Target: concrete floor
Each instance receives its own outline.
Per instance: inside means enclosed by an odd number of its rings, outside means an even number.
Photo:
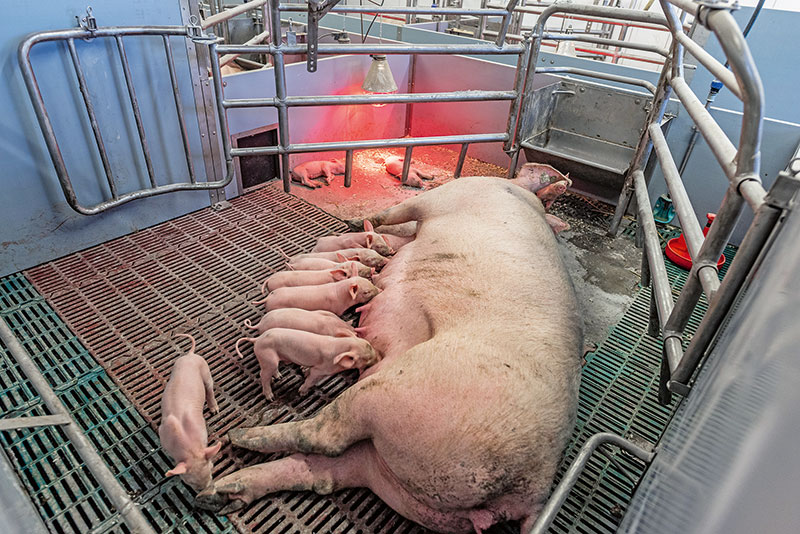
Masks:
[[[552,212],[570,224],[572,228],[559,234],[558,240],[564,261],[571,275],[579,301],[583,307],[585,328],[585,342],[588,350],[599,344],[607,337],[608,329],[620,319],[632,300],[638,282],[641,254],[629,236],[609,237],[606,232],[608,215],[612,212],[612,207],[600,202],[586,198],[576,193],[569,193],[556,201],[551,208]],[[375,149],[356,152],[354,156],[354,168],[351,188],[344,188],[342,177],[336,177],[330,186],[314,189],[298,185],[293,186],[292,193],[342,219],[357,218],[377,212],[423,191],[419,189],[401,186],[398,179],[388,174],[383,167],[383,159],[393,154],[402,155],[400,150]],[[426,189],[436,187],[451,180],[457,152],[440,147],[421,147],[414,150],[414,161],[436,176],[435,180],[426,183]],[[506,170],[468,157],[465,163],[463,176],[480,175],[505,176]]]

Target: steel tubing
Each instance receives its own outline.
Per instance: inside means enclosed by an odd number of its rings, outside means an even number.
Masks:
[[[650,52],[665,57],[669,57],[669,51],[657,46],[650,45],[628,41],[610,39],[588,35],[578,34],[545,33],[542,37],[543,40],[570,41],[578,41],[604,45],[615,46],[621,48],[633,49]]]
[[[69,419],[69,423],[60,427],[86,466],[132,531],[138,534],[156,534],[141,511],[121,485],[72,417],[22,345],[4,320],[0,319],[0,338],[9,352],[33,386],[50,412],[55,416],[61,416]]]
[[[512,16],[518,0],[508,0],[508,3],[505,7],[506,14],[504,16],[497,36],[495,42],[496,46],[502,46],[505,41],[506,35],[508,31],[510,25],[512,21]]]
[[[191,183],[196,183],[196,178],[192,161],[189,140],[185,120],[185,116],[180,93],[169,36],[162,35],[173,93],[177,116],[179,124],[187,166]]]
[[[354,154],[353,150],[347,150],[346,153],[345,168],[345,172],[344,183],[345,187],[351,187],[352,177],[353,158]]]
[[[644,246],[644,251],[648,259],[652,284],[652,291],[654,295],[660,324],[663,328],[673,308],[672,293],[657,231],[653,217],[651,205],[643,173],[640,169],[633,172],[633,184],[637,202],[638,218],[642,227]]]
[[[456,91],[441,93],[384,94],[357,95],[290,96],[285,99],[286,106],[293,107],[344,105],[390,104],[407,103],[462,102],[501,101],[515,100],[517,92],[511,91]],[[274,107],[278,105],[278,98],[257,98],[255,99],[237,99],[225,100],[223,103],[226,108]]]
[[[463,168],[464,163],[466,158],[469,145],[468,143],[463,143],[462,145],[454,172],[454,178],[460,178]]]
[[[369,5],[363,6],[335,6],[328,11],[332,13],[373,14],[381,15],[386,14],[427,15],[464,15],[486,17],[490,16],[507,17],[508,13],[506,9],[485,9],[451,8],[409,7],[384,7]],[[280,4],[278,7],[279,11],[286,12],[308,12],[308,6],[305,4]]]
[[[245,46],[254,45],[262,42],[268,39],[270,35],[269,31],[265,31],[250,39],[242,44]],[[242,54],[228,54],[220,58],[219,62],[221,67],[233,61]]]
[[[514,85],[514,89],[516,96],[510,107],[509,112],[506,129],[509,138],[503,148],[507,153],[515,149],[518,150],[517,141],[520,125],[520,113],[524,92],[524,87],[526,82],[531,49],[531,45],[530,41],[526,39],[522,44],[526,51],[518,57]]]
[[[549,18],[552,14],[557,12],[594,17],[605,18],[613,20],[622,20],[646,23],[658,26],[667,26],[665,18],[661,15],[653,12],[645,11],[584,4],[551,4],[543,10],[533,9],[529,7],[516,7],[514,11],[522,13],[536,14],[540,15],[539,19],[543,18]],[[602,19],[595,22],[604,22]]]
[[[687,35],[681,31],[672,34],[686,49],[690,53],[702,64],[735,95],[741,100],[742,96],[741,90],[734,74],[698,44]]]
[[[644,449],[619,436],[609,433],[597,433],[587,440],[541,511],[533,527],[528,534],[541,534],[547,531],[585,467],[590,458],[597,448],[605,443],[614,445],[631,454],[643,462],[650,463],[656,455]]]
[[[256,9],[268,3],[270,0],[253,0],[240,5],[233,8],[222,11],[202,21],[201,26],[204,30],[251,10]]]
[[[320,44],[317,48],[318,53],[324,55],[380,54],[385,55],[408,54],[447,54],[470,55],[506,55],[521,54],[525,51],[522,45],[515,45],[505,44],[499,47],[492,44],[448,44],[436,45],[354,44]],[[271,45],[254,45],[250,46],[238,45],[218,45],[218,53],[261,54],[278,54],[278,47],[275,43]],[[291,46],[286,45],[280,47],[284,54],[307,54],[307,44]]]
[[[536,73],[560,73],[571,74],[589,77],[633,85],[642,87],[654,94],[657,88],[654,84],[646,80],[625,76],[599,72],[573,67],[537,67],[535,70]]]
[[[345,151],[349,149],[358,150],[362,149],[441,145],[470,143],[504,142],[507,138],[507,134],[503,133],[477,134],[410,138],[402,138],[337,142],[306,143],[290,145],[285,148],[279,146],[246,148],[235,148],[231,150],[231,155],[236,157],[258,155],[287,154],[332,151]]]

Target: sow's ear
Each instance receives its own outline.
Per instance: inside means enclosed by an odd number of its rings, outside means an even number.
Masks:
[[[356,356],[354,352],[349,351],[340,354],[334,357],[333,361],[334,365],[338,365],[344,368],[349,369],[353,368],[355,364],[355,356]]]
[[[205,448],[204,453],[206,460],[210,460],[219,453],[220,450],[223,443],[219,442],[213,446],[209,446]]]
[[[357,296],[358,292],[358,284],[356,283],[351,283],[349,287],[349,293],[351,297],[351,299],[355,300]]]
[[[165,475],[167,477],[185,474],[187,471],[187,466],[185,462],[179,462],[174,468],[166,472]]]
[[[333,278],[335,281],[339,281],[348,278],[348,274],[346,270],[344,269],[339,268],[331,270],[331,274]]]

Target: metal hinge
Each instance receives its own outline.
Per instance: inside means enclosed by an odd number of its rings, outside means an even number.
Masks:
[[[87,6],[86,11],[86,16],[82,17],[76,15],[77,25],[82,29],[91,33],[93,37],[98,28],[96,19],[93,15],[93,9],[91,6]],[[87,40],[92,37],[84,39]]]

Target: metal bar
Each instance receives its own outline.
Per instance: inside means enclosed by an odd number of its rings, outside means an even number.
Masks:
[[[83,98],[91,127],[93,133],[109,187],[112,198],[117,198],[118,195],[116,186],[102,137],[86,82],[80,63],[73,39],[67,39],[68,48],[77,79],[78,79],[79,89]]]
[[[467,153],[469,147],[469,143],[463,143],[460,152],[455,169],[454,174],[454,179],[460,178]]]
[[[164,44],[167,59],[167,63],[173,92],[176,109],[184,150],[188,170],[191,183],[196,183],[196,178],[192,161],[189,140],[185,122],[185,117],[181,99],[171,46],[169,36],[163,35],[162,37]]]
[[[546,33],[542,36],[542,40],[570,41],[578,41],[604,45],[615,46],[621,48],[635,49],[654,53],[664,57],[669,57],[669,52],[661,47],[628,41],[624,41],[604,38],[581,34],[569,34]]]
[[[627,452],[646,463],[650,463],[656,454],[646,450],[617,435],[606,433],[597,433],[587,440],[541,511],[531,530],[526,534],[541,534],[547,531],[554,520],[592,455],[598,447],[604,444],[614,445]]]
[[[576,4],[557,4],[553,3],[543,10],[527,7],[517,6],[514,11],[539,15],[539,21],[544,16],[548,18],[557,12],[592,17],[598,19],[592,21],[619,25],[618,20],[630,21],[651,24],[656,27],[647,29],[656,29],[660,26],[667,26],[665,18],[661,15],[654,12],[620,8],[607,6]],[[497,4],[488,4],[488,8],[500,8]],[[602,19],[611,19],[607,21]]]
[[[637,169],[633,174],[633,184],[637,203],[638,217],[642,227],[644,242],[644,252],[648,259],[652,284],[652,292],[655,298],[660,326],[664,326],[673,309],[673,299],[656,226],[653,218],[651,205],[643,172]]]
[[[705,239],[690,200],[677,169],[665,138],[658,123],[649,126],[649,133],[654,146],[655,153],[661,165],[665,180],[675,208],[691,258],[696,258]]]
[[[528,38],[522,43],[526,50],[518,59],[515,76],[514,89],[516,97],[512,102],[509,112],[506,129],[510,139],[505,143],[503,148],[507,153],[512,150],[517,141],[518,134],[521,120],[520,113],[524,92],[524,87],[527,77],[527,71],[531,50],[531,44]]]
[[[259,8],[270,1],[268,0],[253,0],[230,9],[222,11],[205,19],[201,22],[201,26],[204,30],[223,22],[248,11]],[[209,0],[212,2],[215,0]]]
[[[107,495],[126,523],[134,533],[145,534],[156,534],[144,515],[123,488],[76,423],[22,345],[4,320],[0,319],[0,336],[6,348],[40,396],[43,402],[52,414],[69,419],[69,424],[65,424],[62,429],[88,469]]]
[[[236,157],[258,155],[290,154],[299,153],[334,151],[344,151],[350,149],[356,150],[374,148],[384,148],[416,146],[446,145],[450,144],[503,142],[507,140],[507,133],[495,133],[493,134],[478,134],[405,138],[370,140],[292,144],[285,148],[279,146],[246,148],[235,148],[231,150],[231,155]]]
[[[671,4],[692,15],[696,16],[699,8],[700,4],[695,3],[694,0],[666,0]]]
[[[335,6],[328,11],[334,13],[367,14],[394,14],[417,15],[464,15],[488,17],[493,16],[508,17],[509,13],[505,8],[501,9],[477,9],[455,8],[407,7],[384,7],[370,5],[366,6]],[[307,4],[303,3],[301,4],[280,4],[277,8],[282,12],[308,12]],[[516,0],[511,1],[516,4]]]
[[[219,56],[216,50],[217,44],[212,42],[209,46],[209,55],[212,73],[212,81],[215,93],[215,100],[222,144],[227,166],[229,170],[233,168],[233,163],[231,153],[230,137],[227,124],[227,117],[223,102],[222,78],[219,61]]]
[[[514,45],[506,44],[500,47],[490,44],[451,44],[429,45],[361,44],[319,44],[317,48],[318,54],[331,55],[366,54],[399,55],[414,54],[502,55],[523,54],[524,46],[518,44]],[[262,54],[277,54],[278,46],[274,45],[254,45],[250,46],[238,45],[218,45],[219,53]],[[284,54],[307,54],[308,48],[305,43],[292,46],[285,45],[280,47]]]
[[[503,46],[507,32],[508,32],[509,25],[512,21],[512,16],[518,0],[508,0],[508,3],[505,8],[507,14],[505,14],[499,30],[498,35],[495,41],[496,46]]]
[[[690,53],[703,65],[735,95],[741,100],[742,96],[741,90],[734,74],[698,44],[683,32],[678,32],[673,35],[686,49]]]
[[[416,70],[417,58],[416,54],[411,54],[409,61],[408,88],[407,90],[408,94],[415,94]],[[413,104],[411,103],[406,104],[405,117],[404,136],[411,136],[413,113]]]
[[[536,73],[561,73],[578,75],[633,85],[642,87],[655,94],[657,87],[647,80],[639,79],[625,76],[593,71],[586,69],[571,67],[537,67],[535,70]]]
[[[344,183],[345,187],[351,187],[352,177],[353,158],[354,154],[353,150],[347,150],[346,155],[345,172]]]
[[[285,99],[286,106],[291,107],[325,106],[336,105],[355,105],[413,103],[453,102],[507,101],[516,99],[516,93],[512,91],[484,91],[470,90],[464,91],[433,93],[396,94],[344,95],[294,96],[290,96]],[[238,99],[224,100],[223,105],[228,108],[277,107],[278,103],[278,98],[257,98],[253,99]]]
[[[269,31],[265,31],[258,34],[244,43],[242,44],[248,46],[257,44],[262,42],[268,39],[270,34]],[[233,61],[241,55],[239,54],[228,54],[220,58],[220,67],[224,66]]]
[[[284,150],[290,145],[288,109],[285,104],[287,96],[284,55],[280,29],[281,24],[278,0],[273,0],[269,3],[272,26],[275,30],[272,34],[272,41],[278,52],[273,55],[274,77],[275,82],[278,118],[279,148]],[[288,193],[291,189],[291,180],[289,164],[289,153],[284,151],[281,155],[281,173],[284,191]]]
[[[410,170],[412,158],[413,145],[406,146],[403,165],[401,176],[401,184],[406,184]]]
[[[701,294],[701,283],[698,275],[703,271],[707,271],[710,275],[717,276],[717,268],[716,263],[728,241],[735,226],[744,203],[742,198],[737,193],[734,187],[729,186],[717,215],[693,264],[691,271],[664,328],[665,343],[668,337],[679,339]],[[675,371],[682,355],[672,355],[669,362],[670,373]],[[709,295],[709,301],[714,300],[714,294]]]
[[[5,431],[26,428],[32,428],[46,426],[53,426],[73,423],[71,419],[68,415],[58,414],[60,415],[34,416],[11,418],[0,418],[0,431]]]
[[[157,187],[155,180],[153,168],[144,128],[134,87],[129,65],[125,51],[123,40],[121,35],[114,35],[123,69],[123,71],[136,124],[145,163],[150,183],[153,188]]]

